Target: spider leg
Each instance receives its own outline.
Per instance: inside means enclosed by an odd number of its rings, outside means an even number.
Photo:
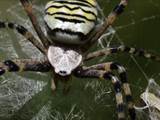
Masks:
[[[75,71],[74,75],[77,77],[85,77],[94,78],[98,78],[107,80],[109,80],[107,79],[112,80],[113,85],[115,92],[116,101],[117,105],[118,119],[119,120],[124,120],[125,118],[124,106],[123,97],[121,91],[121,84],[119,80],[115,75],[110,72],[107,72],[103,70],[100,70],[88,69],[81,68],[76,70]]]
[[[15,30],[23,36],[28,40],[37,48],[43,53],[44,53],[45,55],[46,51],[42,44],[35,38],[33,34],[26,29],[26,28],[21,25],[16,24],[11,22],[0,21],[0,28],[8,28],[14,30]]]
[[[40,61],[28,59],[18,59],[20,60],[16,59],[18,60],[5,60],[4,62],[0,62],[0,75],[2,75],[7,72],[16,72],[29,71],[42,72],[46,72],[50,71],[51,67],[48,61]]]
[[[128,109],[131,119],[131,120],[135,120],[136,116],[136,115],[133,102],[131,91],[128,81],[128,80],[125,68],[123,66],[116,62],[106,62],[108,63],[104,63],[95,65],[89,67],[85,67],[85,69],[92,69],[101,70],[105,70],[107,72],[111,72],[116,71],[118,73],[120,80],[122,84],[122,87],[124,91],[125,97],[127,103]]]
[[[56,89],[56,85],[57,87],[55,79],[52,79],[51,82],[51,87],[52,91],[55,91]]]
[[[34,16],[32,5],[30,1],[28,0],[20,0],[20,1],[24,8],[27,14],[31,21],[33,26],[39,37],[45,48],[48,48],[49,44],[49,40],[48,39],[43,32],[40,26],[39,25],[39,24],[35,15]]]
[[[155,55],[152,53],[147,52],[147,51],[142,49],[138,49],[133,47],[123,46],[123,45],[118,47],[112,48],[108,48],[100,50],[90,53],[85,56],[84,60],[86,60],[86,61],[91,59],[105,55],[109,55],[115,53],[128,53],[133,55],[142,57],[153,60],[160,62],[160,56],[156,55]]]
[[[88,49],[88,46],[92,46],[93,44],[97,42],[97,41],[105,32],[115,21],[118,16],[123,12],[125,7],[127,6],[128,2],[128,0],[121,0],[119,4],[115,6],[115,7],[105,19],[104,23],[99,27],[92,32],[90,34],[88,38],[86,39],[90,42],[87,43],[86,49],[85,46],[83,46],[81,47],[85,50]]]

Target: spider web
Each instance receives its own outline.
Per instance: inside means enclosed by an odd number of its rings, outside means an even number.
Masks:
[[[72,82],[72,87],[70,91],[67,95],[62,94],[63,87],[59,87],[55,96],[55,98],[46,97],[48,92],[44,92],[48,83],[51,78],[49,74],[37,73],[26,73],[14,74],[11,73],[0,77],[0,119],[5,120],[13,118],[12,116],[19,118],[23,117],[27,119],[28,118],[32,120],[46,120],[50,119],[57,120],[102,120],[108,117],[115,119],[116,118],[115,105],[115,101],[114,94],[111,83],[105,81],[101,82],[101,81],[87,79],[85,80],[77,79]],[[139,105],[136,101],[139,101],[141,94],[145,92],[149,95],[149,93],[153,93],[159,99],[159,91],[158,81],[160,76],[159,69],[159,64],[149,60],[145,60],[142,58],[138,58],[130,55],[122,54],[120,55],[105,56],[99,59],[91,61],[87,64],[94,64],[106,61],[118,61],[124,65],[127,69],[128,73],[128,77],[131,85],[133,95],[135,99],[136,106],[138,116],[140,120],[146,118],[146,119],[159,120],[159,112],[155,106],[149,102],[149,98],[145,97],[143,98],[146,103],[146,107],[139,107]],[[123,44],[132,45],[139,47],[137,44],[140,44],[140,47],[146,47],[141,42],[135,42],[135,37],[132,38],[133,27],[136,27],[140,24],[144,24],[143,26],[147,25],[151,23],[151,21],[155,21],[159,20],[160,16],[159,7],[160,9],[160,4],[158,0],[148,0],[143,2],[145,7],[149,4],[150,7],[158,11],[150,14],[139,16],[137,12],[134,8],[136,5],[132,7],[122,15],[121,19],[118,20],[116,27],[110,27],[106,33],[98,40],[97,49],[121,45]],[[43,59],[43,55],[31,44],[24,39],[23,37],[16,33],[13,33],[9,30],[0,30],[0,59],[9,58],[30,58]],[[5,13],[1,12],[2,17],[6,12],[8,21],[12,20],[18,23],[23,25],[32,32],[36,37],[36,34],[32,28],[31,24],[28,18],[22,13],[22,9],[21,5],[16,2],[10,8],[4,11]],[[107,11],[104,6],[102,11],[99,7],[100,14],[99,22],[102,23],[104,16],[103,10],[107,12],[105,14],[110,12],[115,3],[112,3],[110,0],[106,1],[101,1],[100,6],[106,3]],[[42,18],[42,11],[45,6],[37,5],[33,7],[36,10],[38,18]],[[36,107],[32,108],[33,102],[31,105],[30,102],[35,99],[36,103],[40,105],[39,110],[30,110],[32,109],[36,109]],[[42,105],[38,102],[40,97],[36,98],[34,97],[40,96],[47,99]],[[27,118],[29,111],[34,112],[33,116]],[[42,26],[44,26],[43,19],[38,19]],[[146,46],[148,48],[154,51],[158,51],[158,47],[157,49]],[[149,34],[155,39],[155,32]],[[28,105],[30,109],[27,112],[25,105]],[[144,111],[149,108],[149,114]],[[156,46],[151,40],[148,44],[153,44]],[[36,1],[32,1],[36,4],[41,2]],[[22,112],[21,116],[16,115]],[[144,35],[148,33],[144,31]],[[122,18],[125,22],[121,21]],[[45,29],[42,30],[46,33]],[[151,27],[150,29],[156,29]],[[130,33],[127,31],[131,31]],[[97,114],[96,116],[93,114]],[[128,21],[124,20],[127,19]]]

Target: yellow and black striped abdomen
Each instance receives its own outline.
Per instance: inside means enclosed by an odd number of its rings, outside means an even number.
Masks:
[[[55,1],[51,1],[46,5],[45,12],[45,21],[49,29],[48,33],[53,39],[53,40],[65,43],[74,44],[78,44],[82,42],[84,42],[84,40],[82,40],[82,37],[88,35],[89,32],[95,27],[95,23],[97,19],[97,9],[95,0],[53,0]]]

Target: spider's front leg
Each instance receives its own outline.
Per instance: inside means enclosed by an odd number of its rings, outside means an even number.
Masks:
[[[123,97],[121,91],[121,84],[119,80],[115,75],[110,72],[108,72],[104,70],[103,70],[87,69],[86,67],[86,69],[82,67],[82,68],[75,70],[75,76],[78,77],[85,77],[94,78],[98,78],[107,80],[109,80],[107,79],[112,80],[113,85],[115,92],[117,107],[118,116],[118,120],[124,120],[125,118],[124,106]]]
[[[128,80],[125,68],[123,66],[116,62],[106,62],[108,63],[104,63],[95,65],[88,67],[83,68],[86,69],[90,69],[103,70],[107,72],[112,72],[116,71],[118,73],[120,80],[122,84],[122,88],[123,88],[127,104],[128,104],[128,109],[131,119],[131,120],[135,120],[136,116],[136,115],[133,102],[131,91],[128,81]]]
[[[29,71],[42,72],[46,72],[50,71],[51,67],[48,61],[40,61],[28,59],[24,59],[18,60],[19,59],[15,60],[5,60],[4,62],[0,62],[0,75],[2,75],[7,72],[16,72]]]

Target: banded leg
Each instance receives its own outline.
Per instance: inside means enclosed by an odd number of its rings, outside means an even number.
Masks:
[[[113,48],[108,48],[100,50],[90,53],[86,55],[84,60],[86,60],[86,61],[94,58],[106,55],[109,55],[115,53],[128,53],[133,55],[142,57],[153,60],[160,62],[160,56],[156,55],[153,54],[146,51],[147,50],[139,49],[135,48],[126,46],[121,46]]]
[[[7,60],[3,62],[0,62],[0,75],[2,75],[7,72],[15,72],[30,71],[42,72],[46,72],[50,71],[51,67],[48,61],[39,61],[28,59],[25,59],[21,60]]]
[[[115,6],[115,7],[111,12],[105,19],[104,23],[99,27],[98,28],[97,30],[96,28],[96,34],[95,31],[92,32],[87,39],[89,41],[87,46],[86,46],[87,48],[84,47],[84,50],[89,48],[88,47],[88,46],[92,46],[93,44],[97,42],[97,41],[105,32],[108,28],[109,27],[114,23],[117,17],[118,16],[123,12],[125,7],[127,6],[128,2],[128,0],[121,0],[119,4]]]
[[[23,36],[28,40],[37,48],[43,53],[44,53],[45,55],[46,51],[42,44],[35,38],[33,34],[26,29],[26,28],[21,25],[16,24],[11,22],[8,22],[0,21],[0,28],[8,28],[14,30],[15,30]]]
[[[77,70],[79,69],[76,70],[74,75],[77,77],[83,77],[98,78],[107,80],[109,80],[107,79],[112,80],[113,85],[115,92],[116,101],[117,105],[118,119],[119,120],[124,120],[125,118],[124,106],[123,97],[121,91],[121,84],[119,80],[115,75],[110,72],[102,71],[104,70],[98,70],[86,69],[80,68],[82,69]]]
[[[39,37],[41,41],[46,49],[49,47],[49,40],[48,39],[43,32],[40,26],[39,25],[39,24],[35,15],[34,15],[32,6],[31,2],[28,1],[30,0],[20,0],[20,1],[24,8],[27,14],[31,21],[33,26]]]
[[[105,63],[94,65],[89,67],[85,67],[85,69],[90,69],[103,70],[107,72],[113,72],[115,70],[119,75],[120,81],[121,81],[125,96],[128,108],[129,113],[131,120],[135,120],[136,119],[136,115],[134,107],[133,100],[130,87],[129,85],[127,76],[125,68],[121,65],[115,62],[107,62],[109,63]]]

